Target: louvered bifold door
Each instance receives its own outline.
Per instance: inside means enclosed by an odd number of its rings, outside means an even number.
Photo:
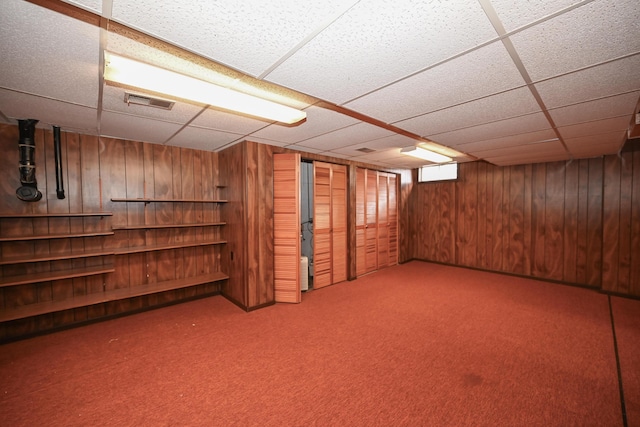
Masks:
[[[366,211],[365,224],[365,257],[366,273],[377,270],[377,256],[378,252],[377,247],[377,208],[378,194],[377,186],[378,182],[377,177],[377,172],[372,170],[366,170],[366,177],[365,206]]]
[[[389,245],[388,254],[389,252],[389,265],[396,265],[398,262],[398,222],[397,191],[397,175],[393,174],[390,174],[388,184],[388,203]]]
[[[356,216],[356,275],[360,276],[366,273],[366,248],[365,239],[366,217],[365,191],[366,185],[366,169],[360,168],[356,168]]]
[[[275,298],[276,302],[301,303],[300,272],[300,259],[301,255],[300,242],[300,154],[274,154],[274,266]]]
[[[332,278],[331,283],[338,283],[347,280],[347,168],[343,165],[331,165],[332,172],[331,175],[331,242],[332,264]]]
[[[314,289],[320,288],[332,284],[331,271],[332,258],[331,249],[331,165],[326,163],[318,162],[314,162],[314,208],[313,223],[314,235],[313,240],[314,278],[313,285]]]
[[[378,172],[378,205],[377,209],[378,213],[377,224],[377,239],[378,261],[378,269],[380,269],[388,266],[389,262],[389,235],[388,212],[388,177],[386,173]]]

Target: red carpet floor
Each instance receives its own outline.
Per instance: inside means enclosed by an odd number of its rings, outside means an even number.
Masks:
[[[0,424],[8,426],[191,425],[222,426],[420,426],[424,425],[523,426],[623,426],[620,391],[608,296],[589,290],[421,262],[410,262],[359,279],[304,294],[301,305],[280,304],[246,314],[222,297],[208,298],[0,346]],[[639,425],[640,301],[612,298],[629,426]]]

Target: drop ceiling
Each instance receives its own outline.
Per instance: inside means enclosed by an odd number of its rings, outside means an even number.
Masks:
[[[640,100],[640,3],[636,0],[470,0],[412,1],[354,0],[204,1],[112,0],[38,1],[4,0],[0,6],[0,121],[13,123],[22,118],[37,118],[42,126],[58,125],[62,130],[213,151],[248,140],[393,168],[415,168],[426,162],[398,154],[403,146],[422,145],[463,161],[482,159],[499,166],[594,157],[619,152],[626,140]],[[107,50],[208,80],[218,71],[225,86],[263,91],[266,96],[307,111],[307,121],[297,126],[285,126],[178,100],[170,111],[124,103],[124,89],[105,84],[102,75],[103,51]]]

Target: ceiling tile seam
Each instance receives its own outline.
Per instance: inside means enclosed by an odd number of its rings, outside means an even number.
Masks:
[[[624,95],[639,92],[640,94],[640,88],[636,89],[633,89],[626,91],[609,95],[594,98],[583,101],[571,103],[548,109],[551,112],[555,110],[563,109],[564,108],[576,106],[596,101],[599,101]],[[611,117],[606,117],[609,118]]]
[[[382,85],[378,87],[339,104],[341,106],[345,106],[350,103],[358,100],[379,91],[413,77],[417,75],[452,61],[496,42],[500,41],[501,37],[496,37],[491,39],[459,53],[422,68],[409,74]]]
[[[636,56],[640,55],[640,51],[636,51],[623,55],[603,61],[585,66],[580,68],[568,71],[556,75],[533,81],[532,80],[532,84],[537,84],[545,82],[554,79],[566,76],[572,74],[584,71],[604,65]],[[640,85],[638,88],[631,91],[640,89]]]
[[[477,101],[489,98],[495,96],[504,94],[514,90],[525,88],[528,86],[524,83],[523,85],[500,91],[494,93],[469,100],[461,102],[426,112],[400,119],[389,123],[390,125],[397,126],[403,122],[431,114],[443,111],[454,108]],[[514,116],[501,119],[495,120],[495,122],[511,118],[520,117],[518,116]],[[531,114],[533,113],[525,113],[519,116]],[[477,125],[467,126],[466,128],[475,126]],[[455,130],[463,129],[464,128],[459,128]]]
[[[536,87],[534,86],[531,78],[515,47],[509,37],[505,37],[501,39],[504,46],[528,87],[560,142],[569,155],[573,158],[573,156],[557,129],[557,127]],[[478,0],[481,6],[497,33],[501,36],[506,36],[506,30],[493,6],[489,0]]]
[[[542,109],[533,112],[521,114],[504,118],[499,119],[490,121],[483,121],[482,123],[458,128],[431,134],[428,134],[423,137],[429,139],[432,137],[436,138],[441,135],[445,134],[474,128],[486,125],[494,124],[502,122],[509,120],[521,118],[538,114],[543,113]]]
[[[491,39],[450,57],[425,67],[393,81],[378,87],[377,88],[346,101],[339,105],[346,105],[369,95],[383,89],[436,67],[466,55],[500,40],[523,31],[532,27],[578,8],[596,0],[585,0],[543,17],[523,26],[508,32],[504,30],[502,34],[499,33],[497,38]],[[477,0],[482,5],[490,0]]]
[[[360,1],[358,0],[335,15],[327,19],[322,23],[319,26],[306,36],[273,64],[256,77],[261,80],[264,79],[276,69],[316,37],[353,8]]]
[[[209,108],[209,105],[205,106],[189,120],[185,123],[173,134],[166,140],[161,145],[165,145],[169,143],[172,139],[186,128],[195,120]],[[176,123],[164,120],[157,120],[160,121],[172,123]],[[211,128],[198,127],[204,129],[209,129]],[[230,132],[224,132],[227,133],[234,134],[236,133]],[[215,130],[214,128],[210,130]],[[239,133],[235,135],[240,135]],[[157,119],[152,119],[155,120]]]
[[[72,101],[68,101],[59,99],[30,92],[16,89],[4,86],[0,86],[0,89],[10,91],[16,93],[32,96],[48,100],[60,102],[65,104],[70,105],[86,108],[94,109],[97,107],[74,102]]]

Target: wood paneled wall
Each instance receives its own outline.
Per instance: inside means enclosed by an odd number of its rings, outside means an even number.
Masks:
[[[227,220],[227,244],[225,258],[228,262],[228,272],[230,279],[223,289],[223,294],[247,311],[275,303],[274,290],[273,225],[273,150],[267,145],[244,141],[220,152],[220,171],[221,179],[226,185],[228,203],[223,206],[223,215]]]
[[[408,237],[414,258],[547,279],[599,288],[622,294],[640,296],[640,167],[640,154],[636,151],[617,156],[561,162],[505,167],[500,167],[481,162],[460,164],[459,181],[414,184],[409,204],[412,223]]]
[[[34,232],[34,224],[39,227],[38,234],[50,234],[76,232],[109,231],[114,227],[184,223],[213,222],[221,220],[218,205],[207,203],[142,203],[112,202],[110,198],[217,199],[218,157],[217,153],[64,132],[61,133],[62,159],[66,198],[57,200],[52,131],[36,129],[36,166],[38,186],[44,197],[39,202],[23,202],[16,198],[15,191],[20,185],[18,169],[18,130],[16,126],[0,125],[0,168],[5,172],[0,185],[0,214],[42,213],[47,214],[113,212],[112,216],[84,218],[52,218],[20,219],[28,234]],[[215,245],[107,256],[108,260],[96,257],[69,261],[42,262],[26,264],[24,273],[84,267],[103,262],[113,264],[115,271],[104,275],[84,277],[2,288],[0,292],[0,308],[46,301],[55,301],[115,289],[130,288],[156,282],[196,276],[222,270],[220,247]],[[31,253],[42,254],[104,248],[122,248],[207,240],[223,237],[224,232],[219,227],[119,230],[111,236],[58,239],[19,243],[1,243],[2,257],[13,257],[16,245]],[[4,323],[0,327],[0,339],[11,338],[106,316],[133,311],[201,295],[220,293],[220,285],[212,283],[77,308]],[[0,235],[12,235],[6,221]],[[15,273],[9,265],[2,274],[11,276]]]

